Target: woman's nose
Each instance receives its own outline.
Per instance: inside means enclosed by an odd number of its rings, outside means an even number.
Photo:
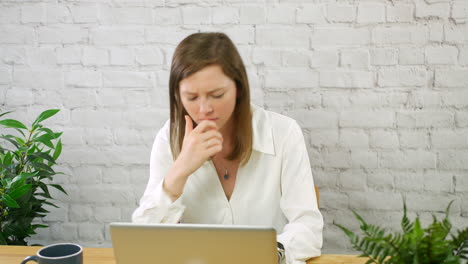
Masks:
[[[206,99],[202,99],[201,101],[200,99],[200,112],[203,113],[209,113],[213,111],[212,104],[210,100]]]

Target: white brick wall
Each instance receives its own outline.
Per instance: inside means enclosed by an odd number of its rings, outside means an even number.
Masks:
[[[409,211],[429,218],[431,212],[442,213],[450,199],[457,200],[452,209],[455,225],[467,226],[468,207],[463,198],[468,196],[468,5],[465,0],[349,1],[317,1],[295,0],[267,1],[219,0],[215,1],[177,0],[139,1],[125,0],[92,2],[84,0],[55,2],[39,1],[4,1],[0,3],[0,109],[15,110],[14,117],[29,123],[40,111],[55,107],[63,110],[48,123],[63,132],[63,153],[58,170],[66,172],[55,179],[69,191],[69,197],[56,193],[60,207],[43,220],[51,227],[40,231],[30,241],[43,244],[70,240],[88,246],[110,246],[108,222],[128,221],[146,185],[150,150],[155,134],[168,117],[168,78],[172,54],[176,45],[189,34],[200,31],[223,31],[230,35],[238,47],[248,68],[254,103],[295,118],[303,129],[316,182],[321,189],[321,209],[325,218],[324,253],[351,253],[346,237],[332,223],[345,224],[358,229],[349,209],[356,209],[372,222],[393,228],[399,225],[402,197],[407,197]]]

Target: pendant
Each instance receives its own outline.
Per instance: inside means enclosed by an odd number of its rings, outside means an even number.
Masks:
[[[226,170],[224,175],[224,179],[227,180],[228,180],[229,176],[228,171]]]

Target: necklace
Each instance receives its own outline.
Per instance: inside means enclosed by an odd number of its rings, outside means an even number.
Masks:
[[[219,162],[220,164],[224,169],[225,172],[223,176],[224,180],[228,180],[230,176],[227,168],[218,160],[218,164]]]

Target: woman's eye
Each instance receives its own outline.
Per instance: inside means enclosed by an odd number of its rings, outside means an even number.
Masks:
[[[224,94],[224,93],[217,95],[213,95],[214,98],[222,98]]]
[[[193,101],[197,99],[197,97],[189,97],[188,99],[189,101]]]

